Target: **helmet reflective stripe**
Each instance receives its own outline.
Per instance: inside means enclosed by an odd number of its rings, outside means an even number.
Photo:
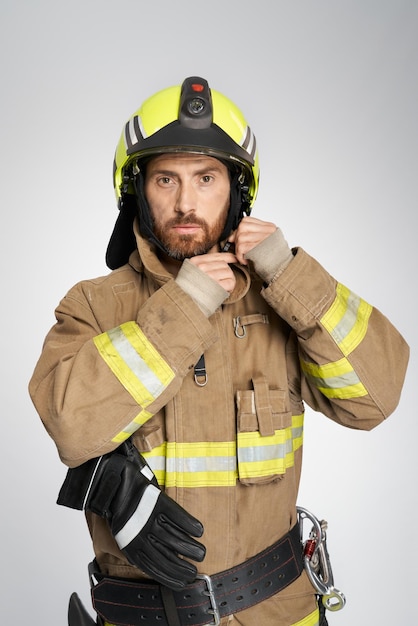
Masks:
[[[249,153],[252,159],[253,160],[254,160],[256,151],[256,141],[255,136],[252,132],[249,126],[247,126],[245,135],[242,141],[240,142],[242,147]]]
[[[140,140],[146,136],[143,129],[141,122],[141,118],[136,115],[128,121],[125,127],[125,139],[127,151],[132,149],[133,146],[139,143]]]

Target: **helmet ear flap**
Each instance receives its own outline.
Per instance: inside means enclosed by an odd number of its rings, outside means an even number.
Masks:
[[[132,225],[137,212],[136,207],[136,200],[131,194],[123,194],[120,199],[119,204],[119,214],[106,251],[106,264],[111,269],[116,269],[128,262],[129,257],[131,253],[136,247],[136,241]]]
[[[133,178],[133,182],[135,193],[135,200],[136,214],[138,217],[138,226],[140,234],[146,239],[156,246],[163,254],[168,252],[160,240],[155,236],[153,228],[153,222],[149,205],[144,192],[144,176],[143,169],[139,169],[135,174]]]
[[[149,239],[153,238],[153,225],[149,206],[145,196],[144,187],[144,176],[140,168],[135,174],[133,180],[133,184],[135,192],[136,206],[138,218],[139,231],[144,238]]]
[[[144,191],[144,176],[143,171],[135,166],[129,172],[125,171],[124,183],[119,202],[119,215],[106,251],[106,264],[111,269],[116,269],[128,262],[130,254],[135,250],[137,245],[133,227],[134,217],[138,217],[139,230],[142,236],[155,245],[164,252],[166,251],[162,244],[155,236],[153,230],[153,224],[149,207]]]

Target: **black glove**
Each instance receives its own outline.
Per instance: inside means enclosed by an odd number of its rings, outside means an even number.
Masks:
[[[204,559],[206,550],[203,545],[191,537],[202,537],[203,525],[168,496],[160,490],[154,474],[132,443],[128,440],[113,452],[94,460],[94,469],[92,461],[87,462],[88,473],[92,478],[84,502],[84,508],[108,520],[111,531],[119,547],[133,565],[140,568],[155,580],[173,589],[180,589],[195,579],[197,572],[195,565],[180,557],[185,557],[200,562]],[[70,481],[67,474],[65,491],[63,486],[58,503],[69,505],[63,500],[62,492],[68,493]],[[68,472],[77,472],[81,478],[82,466]],[[78,480],[79,484],[86,484],[86,476]]]

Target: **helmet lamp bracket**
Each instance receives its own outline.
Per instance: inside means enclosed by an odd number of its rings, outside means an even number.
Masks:
[[[196,130],[200,130],[210,128],[213,118],[213,112],[211,92],[207,81],[199,77],[189,77],[183,81],[180,98],[179,111],[179,121],[182,126]]]

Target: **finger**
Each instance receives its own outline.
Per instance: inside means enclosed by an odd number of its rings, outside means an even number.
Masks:
[[[164,519],[164,521],[169,520],[169,523],[173,524],[184,532],[195,537],[201,537],[203,533],[203,527],[202,523],[190,514],[181,506],[175,501],[168,497],[166,494],[162,493],[161,500],[164,504],[164,510],[160,513],[159,518]]]
[[[148,538],[150,544],[164,554],[166,558],[170,560],[174,563],[178,563],[179,554],[182,558],[180,562],[183,563],[183,557],[188,558],[194,561],[202,562],[206,554],[206,548],[201,544],[184,535],[178,531],[178,538],[175,534],[175,529],[171,527],[169,533],[161,534],[160,529],[156,528],[156,534],[150,534]]]
[[[227,251],[225,252],[219,253],[215,253],[215,256],[220,260],[228,264],[232,264],[237,262],[237,260],[236,256],[234,252]]]
[[[277,227],[271,223],[264,223],[256,224],[254,228],[250,225],[248,225],[237,233],[235,245],[235,251],[238,261],[245,264],[245,255],[254,248],[265,240],[277,230]]]
[[[153,538],[152,542],[153,546],[149,555],[142,551],[138,556],[138,566],[153,578],[158,581],[173,589],[181,589],[187,584],[195,580],[197,572],[197,568],[191,563],[178,557],[170,550]]]
[[[229,264],[236,263],[237,259],[235,254],[231,252],[218,252],[195,256],[188,259],[194,264],[199,266],[203,264],[212,264],[216,262],[224,264]]]
[[[174,553],[179,554],[183,556],[199,562],[203,561],[206,553],[206,549],[204,545],[183,532],[182,530],[164,519],[164,516],[159,516],[156,526],[154,528],[156,539],[167,547]]]
[[[238,228],[243,227],[261,227],[261,228],[265,227],[272,228],[276,229],[277,228],[275,224],[271,222],[268,222],[264,220],[250,216],[245,216],[241,221],[238,227]]]
[[[236,232],[238,231],[234,230],[236,231],[232,231],[232,232],[227,239],[228,242],[233,243],[235,242]]]

